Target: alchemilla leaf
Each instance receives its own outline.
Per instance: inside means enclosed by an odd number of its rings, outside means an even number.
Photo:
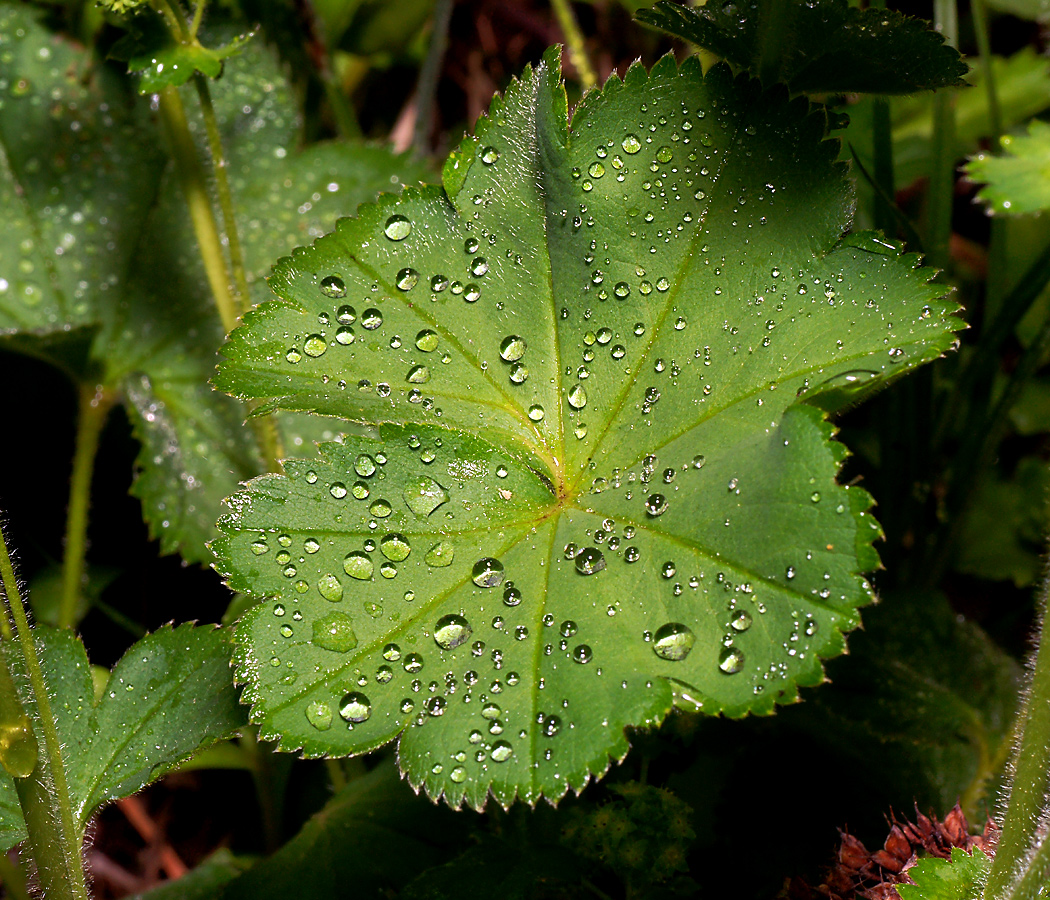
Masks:
[[[966,169],[973,180],[987,182],[977,195],[993,212],[1015,214],[1040,212],[1050,208],[1050,124],[1033,119],[1028,126],[1028,134],[1016,136],[1007,135],[1000,140],[1005,154],[997,156],[982,153],[973,158]]]
[[[927,858],[921,860],[907,871],[914,884],[902,884],[897,886],[898,893],[905,900],[972,900],[980,895],[991,866],[991,860],[979,847],[970,854],[958,848],[952,848],[951,859]]]
[[[852,208],[850,189],[820,112],[718,66],[704,77],[697,62],[664,59],[648,74],[639,64],[584,99],[569,122],[557,55],[553,51],[509,89],[445,165],[444,185],[387,196],[277,266],[270,282],[278,298],[258,307],[231,336],[215,381],[238,396],[372,424],[372,430],[322,445],[319,459],[287,461],[284,476],[263,476],[231,500],[215,550],[232,587],[264,599],[237,627],[236,670],[263,734],[309,756],[358,754],[399,737],[399,762],[411,783],[456,805],[560,798],[627,753],[626,727],[656,724],[676,705],[730,716],[767,712],[823,678],[819,658],[839,653],[871,590],[861,574],[877,566],[869,496],[835,481],[844,454],[821,410],[850,401],[951,347],[957,320],[916,260],[868,233],[842,239]]]

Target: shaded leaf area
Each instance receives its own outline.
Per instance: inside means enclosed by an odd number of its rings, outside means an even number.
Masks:
[[[745,0],[694,7],[661,0],[650,10],[639,10],[637,20],[709,50],[732,63],[762,76],[764,81],[786,83],[793,92],[904,94],[961,84],[968,67],[959,54],[923,21],[894,11],[875,8],[861,10],[842,0]]]
[[[0,201],[10,237],[0,249],[0,328],[10,346],[48,358],[81,380],[119,389],[143,449],[135,492],[143,500],[144,516],[166,553],[179,549],[187,559],[204,562],[222,499],[262,467],[242,406],[212,391],[207,384],[223,334],[211,301],[190,222],[173,173],[168,170],[160,130],[144,99],[135,97],[116,71],[76,45],[40,26],[27,6],[0,6],[0,76],[13,86],[0,104]],[[221,119],[254,301],[269,295],[263,278],[274,258],[320,233],[377,191],[425,175],[422,169],[378,147],[324,143],[296,153],[296,104],[273,58],[261,47],[249,46],[214,87],[216,111]],[[284,421],[284,444],[293,451],[336,433],[330,422]]]
[[[238,857],[225,848],[220,848],[204,860],[184,876],[172,882],[163,883],[156,887],[143,893],[135,895],[130,900],[211,900],[222,896],[223,887],[250,868],[252,862],[242,857]]]
[[[555,55],[511,87],[445,165],[445,188],[408,189],[340,223],[335,232],[278,264],[271,283],[279,299],[258,307],[230,337],[215,383],[239,396],[379,425],[374,432],[323,445],[319,460],[287,462],[286,477],[264,477],[233,498],[215,549],[232,588],[267,599],[238,626],[238,674],[264,734],[308,755],[360,753],[400,736],[399,759],[411,782],[457,805],[559,797],[603,772],[628,749],[624,728],[660,722],[674,705],[735,716],[771,710],[823,676],[819,657],[837,654],[871,590],[860,574],[877,565],[869,495],[834,483],[844,453],[819,409],[854,401],[953,345],[951,309],[910,256],[866,233],[840,240],[852,208],[849,187],[820,112],[718,66],[704,79],[696,62],[660,61],[650,75],[637,65],[582,101],[566,128],[566,102]]]
[[[992,9],[1027,19],[1044,22],[1050,18],[1050,0],[989,0],[988,6]]]
[[[979,154],[967,164],[967,174],[975,181],[984,183],[977,196],[994,212],[1017,214],[1039,212],[1050,208],[1050,123],[1032,119],[1025,135],[1006,135],[1001,138],[1002,155],[996,156],[985,153]]]
[[[230,648],[226,631],[187,624],[157,631],[134,644],[114,668],[102,697],[96,705],[91,670],[83,645],[72,632],[37,626],[35,633],[62,747],[71,797],[80,827],[84,827],[97,809],[106,802],[134,793],[201,748],[235,732],[245,721],[235,690],[229,683]],[[0,831],[5,849],[26,837],[11,777],[0,776]],[[34,708],[27,696],[26,708]]]
[[[1043,572],[1043,555],[1048,522],[1047,491],[1050,486],[1050,477],[1045,460],[1037,457],[1024,457],[1009,477],[995,472],[986,477],[975,491],[961,524],[954,553],[954,568],[958,571],[994,581],[1011,580],[1018,588],[1036,584]]]
[[[978,847],[971,855],[960,849],[954,849],[950,860],[932,858],[921,860],[908,871],[914,885],[901,884],[896,888],[903,900],[966,900],[978,896],[991,867],[991,859]]]
[[[271,856],[228,884],[220,895],[225,900],[294,896],[309,900],[343,895],[349,888],[362,897],[387,896],[387,892],[399,890],[419,872],[447,861],[449,849],[461,843],[471,823],[445,809],[414,795],[398,778],[395,766],[385,762],[368,773],[354,779],[302,828],[299,834]]]
[[[976,625],[958,620],[942,595],[935,593],[893,593],[863,617],[865,628],[852,637],[849,657],[830,664],[827,671],[833,685],[813,695],[805,705],[791,711],[791,726],[817,737],[865,778],[892,784],[895,807],[906,811],[914,801],[923,810],[947,811],[961,797],[967,816],[979,822],[993,801],[989,789],[1002,775],[1010,748],[1010,730],[1015,716],[1021,671],[1016,661],[992,642]]]

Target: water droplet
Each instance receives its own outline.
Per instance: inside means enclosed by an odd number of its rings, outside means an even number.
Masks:
[[[340,482],[334,482],[330,487],[329,492],[335,499],[341,499],[345,497],[347,493],[347,490],[344,484]]]
[[[627,134],[621,143],[621,145],[624,151],[629,154],[637,154],[641,149],[642,145],[638,137],[633,134]]]
[[[509,759],[513,753],[513,749],[511,744],[505,740],[497,740],[493,745],[491,753],[491,757],[494,762],[501,763]]]
[[[752,617],[746,610],[740,610],[730,623],[731,627],[738,632],[745,632],[752,626]]]
[[[663,494],[655,493],[648,497],[645,503],[645,508],[648,515],[652,517],[657,517],[663,514],[668,508],[669,504],[667,499]]]
[[[472,628],[464,617],[454,614],[450,614],[439,619],[435,626],[434,639],[438,646],[446,650],[454,649],[468,640],[472,634]]]
[[[463,783],[467,777],[466,769],[462,766],[456,766],[451,771],[449,776],[452,781],[457,784]]]
[[[788,580],[794,579],[796,575],[796,570],[794,566],[789,565],[786,569],[785,575]]]
[[[314,621],[312,642],[316,645],[328,650],[339,652],[346,652],[357,646],[358,641],[352,626],[352,619],[343,612],[332,612]]]
[[[439,337],[433,330],[425,329],[419,332],[416,337],[415,342],[416,348],[423,352],[431,352],[437,349],[439,342]]]
[[[472,303],[476,302],[480,297],[480,288],[475,284],[471,283],[466,286],[464,297],[465,302]]]
[[[306,712],[306,717],[309,723],[315,728],[321,731],[326,731],[331,727],[333,716],[332,710],[328,704],[318,701],[312,701],[307,705]]]
[[[377,467],[375,459],[371,456],[367,454],[361,454],[356,459],[354,465],[355,472],[362,477],[368,477],[375,473]]]
[[[392,215],[386,221],[384,229],[384,233],[387,238],[392,241],[401,241],[408,237],[412,230],[412,224],[406,217],[399,215]]]
[[[592,649],[588,645],[582,644],[574,648],[572,656],[574,662],[581,664],[586,664],[590,662],[593,657]]]
[[[590,547],[581,550],[575,557],[575,569],[581,575],[591,575],[603,570],[606,566],[606,561],[601,551],[596,548]]]
[[[488,146],[482,149],[480,158],[484,164],[491,165],[498,161],[500,155],[498,150],[494,147]]]
[[[368,580],[372,578],[374,568],[374,564],[368,555],[360,551],[352,551],[345,556],[343,563],[344,571],[353,578],[359,580]]]
[[[605,166],[601,162],[597,162],[592,163],[588,170],[589,175],[596,179],[602,177],[605,173]]]
[[[487,260],[483,257],[477,257],[472,262],[470,266],[470,271],[474,276],[479,277],[483,276],[488,272],[489,266]]]
[[[413,674],[419,671],[423,668],[423,659],[418,653],[408,653],[402,666],[407,673]]]
[[[294,364],[298,363],[303,358],[297,348],[290,348],[285,355],[287,362]]]
[[[429,549],[424,556],[424,560],[430,567],[441,568],[446,567],[452,564],[454,557],[454,549],[452,544],[447,541],[441,541]]]
[[[637,562],[640,558],[640,552],[638,548],[634,546],[630,546],[625,549],[624,556],[626,563],[632,563]]]
[[[361,320],[361,325],[368,330],[376,330],[383,324],[383,317],[380,311],[374,308],[369,308],[362,313]]]
[[[425,518],[449,500],[449,494],[440,484],[428,477],[422,476],[412,481],[403,488],[402,496],[409,509],[418,517]]]
[[[336,299],[344,297],[346,293],[346,288],[342,279],[339,276],[331,275],[322,279],[320,283],[320,289],[323,294],[330,298]]]
[[[686,625],[679,623],[667,623],[659,627],[653,636],[653,649],[656,655],[663,659],[671,661],[681,661],[688,656],[695,642],[695,635]]]
[[[585,389],[582,385],[577,383],[568,391],[567,399],[570,405],[576,409],[580,409],[586,406],[587,402],[587,397]]]
[[[659,162],[664,163],[670,162],[673,156],[671,148],[667,146],[661,146],[657,151],[656,158]]]
[[[538,422],[543,420],[545,412],[542,406],[538,404],[533,404],[528,411],[528,416],[531,421]]]
[[[522,363],[514,363],[511,367],[509,375],[510,380],[516,384],[521,384],[525,382],[529,375],[529,369]]]
[[[523,337],[516,335],[511,335],[504,338],[500,345],[500,355],[503,360],[507,362],[514,362],[520,359],[524,354],[527,348],[527,344]]]
[[[472,580],[478,587],[489,588],[500,585],[504,579],[504,568],[502,563],[494,558],[482,558],[475,563],[472,572]]]
[[[322,595],[323,598],[331,602],[340,602],[343,598],[343,588],[337,577],[330,573],[321,577],[317,583],[318,592]]]
[[[263,555],[269,551],[269,546],[265,539],[261,538],[252,542],[251,546],[252,552],[256,555]]]
[[[428,367],[423,365],[414,365],[408,372],[406,376],[406,381],[415,384],[421,384],[429,382],[430,378],[430,373]]]
[[[383,537],[379,544],[380,551],[388,559],[394,562],[399,562],[404,560],[410,555],[411,549],[410,545],[406,537],[399,533],[390,533]]]
[[[726,647],[720,652],[718,667],[724,674],[734,674],[738,672],[743,668],[744,662],[744,656],[741,650],[734,647]]]
[[[370,504],[369,509],[370,514],[377,518],[385,518],[391,515],[392,511],[391,505],[385,499],[377,499]]]
[[[418,272],[410,267],[406,267],[397,272],[395,283],[399,290],[404,291],[408,291],[415,287],[420,277]]]
[[[339,709],[340,716],[346,721],[354,724],[364,722],[370,718],[372,711],[371,703],[367,696],[359,692],[349,692],[342,698]]]
[[[433,717],[437,717],[444,714],[447,704],[446,700],[442,697],[432,697],[425,702],[424,706],[427,714]]]

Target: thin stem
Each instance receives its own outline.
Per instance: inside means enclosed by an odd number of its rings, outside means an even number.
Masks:
[[[63,556],[61,590],[57,626],[62,629],[75,627],[77,609],[84,578],[91,482],[100,435],[116,397],[112,392],[92,386],[81,385],[78,392],[78,417]]]
[[[1045,807],[1050,765],[1050,642],[1043,640],[1048,588],[1045,583],[1040,613],[1039,643],[1026,701],[1019,717],[1023,726],[1015,757],[1007,810],[992,867],[982,896],[987,900],[1003,900],[1025,896],[1035,897],[1034,893],[1021,894],[1018,889],[1025,885],[1025,868],[1045,869],[1045,866],[1027,866],[1033,842],[1037,835]],[[1044,861],[1049,852],[1045,841],[1036,851],[1036,857]]]
[[[161,112],[168,136],[177,173],[188,207],[206,275],[224,330],[228,333],[237,326],[239,310],[228,280],[220,235],[208,194],[205,175],[198,158],[181,99],[175,87],[167,87],[159,95]]]
[[[3,532],[0,525],[0,577],[28,678],[38,718],[36,723],[43,737],[43,751],[32,774],[15,781],[34,857],[46,897],[88,899],[81,858],[82,835],[77,825],[68,787],[63,752],[50,702],[50,697]]]
[[[198,0],[194,11],[193,18],[189,27],[189,39],[195,40],[202,22],[203,14],[207,4],[207,0]]]
[[[453,0],[436,0],[432,21],[432,28],[428,50],[419,74],[416,93],[417,113],[414,129],[413,143],[418,154],[425,155],[428,151],[431,131],[433,126],[437,84],[448,43],[448,32]]]
[[[888,98],[875,96],[872,100],[873,130],[873,178],[879,189],[876,191],[874,207],[874,225],[890,238],[896,234],[896,213],[893,202],[895,195],[895,185],[890,110]]]
[[[341,761],[337,759],[329,758],[325,760],[325,765],[332,787],[334,793],[338,793],[347,785],[347,780],[341,766]]]
[[[763,4],[759,22],[758,55],[758,71],[760,80],[765,87],[775,83],[779,80],[782,66],[783,53],[785,46],[784,35],[789,33],[794,11],[794,4],[775,0]]]
[[[584,37],[577,21],[569,0],[551,0],[551,5],[565,38],[570,59],[580,79],[582,87],[585,91],[597,86],[597,77],[586,50]]]
[[[170,3],[169,0],[151,0],[151,4],[165,19],[172,34],[180,43],[184,42],[186,35],[185,28],[185,24],[182,17]]]
[[[992,132],[992,146],[998,149],[1000,137],[1003,131],[1002,119],[993,69],[988,26],[987,9],[985,0],[972,0],[971,7],[979,58],[987,99],[989,119]]]
[[[925,244],[929,249],[931,260],[938,267],[945,268],[949,261],[949,246],[952,229],[952,214],[955,174],[955,90],[943,89],[934,96],[933,166],[929,182],[928,239]],[[957,48],[958,40],[957,9],[955,0],[934,0],[934,19],[936,29],[943,34],[947,44]]]
[[[193,79],[199,100],[207,136],[216,188],[227,241],[231,272],[242,315],[251,307],[244,262],[229,183],[226,172],[227,162],[224,153],[219,127],[206,77],[197,72]]]

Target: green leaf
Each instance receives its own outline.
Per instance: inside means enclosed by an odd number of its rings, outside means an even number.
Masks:
[[[511,88],[445,165],[446,195],[437,188],[407,189],[339,223],[335,232],[278,264],[270,282],[279,298],[259,306],[231,336],[215,383],[243,397],[378,425],[369,433],[322,445],[320,460],[287,462],[287,477],[265,476],[234,497],[215,549],[232,588],[266,598],[237,627],[237,670],[263,734],[308,755],[361,753],[400,736],[399,761],[411,782],[456,804],[559,797],[604,771],[629,748],[624,728],[659,723],[675,705],[734,716],[768,712],[823,676],[818,657],[838,654],[871,590],[860,574],[877,566],[869,495],[834,483],[845,452],[814,404],[849,395],[851,401],[952,346],[952,308],[909,257],[867,233],[840,240],[851,206],[849,187],[818,112],[718,67],[704,78],[697,63],[663,59],[648,75],[639,64],[581,102],[568,128],[558,60],[553,52]]]
[[[229,646],[227,633],[219,629],[186,625],[164,628],[135,643],[115,666],[101,701],[95,706],[91,670],[83,645],[72,632],[38,626],[36,632],[46,681],[52,693],[52,707],[57,716],[56,725],[65,751],[70,794],[81,827],[103,803],[134,793],[201,748],[235,732],[245,722],[229,677]],[[15,794],[10,777],[0,778],[0,834],[12,844],[25,837],[19,810],[6,801]]]
[[[988,0],[988,6],[993,9],[1029,20],[1044,22],[1050,19],[1050,0]]]
[[[971,855],[958,848],[952,848],[951,859],[926,858],[919,861],[907,871],[914,884],[902,884],[895,886],[903,900],[971,900],[980,896],[983,885],[991,866],[991,859],[977,847]]]
[[[986,183],[977,196],[995,212],[1016,214],[1037,212],[1050,209],[1050,123],[1032,119],[1028,126],[1028,134],[1016,136],[1007,135],[1000,138],[1004,154],[998,157],[981,152],[967,164],[967,173],[973,180]]]
[[[249,861],[242,857],[238,857],[225,848],[221,848],[209,856],[193,869],[176,881],[162,883],[156,887],[143,893],[135,895],[131,900],[210,900],[222,896],[223,888],[251,866]]]
[[[142,73],[138,88],[140,94],[156,93],[166,87],[182,85],[198,72],[210,78],[218,78],[222,73],[224,60],[239,52],[255,34],[250,32],[236,37],[228,43],[214,49],[205,47],[195,40],[188,44],[167,44],[152,51],[133,56],[129,61],[128,71]]]
[[[692,7],[661,0],[650,10],[639,10],[637,20],[710,50],[735,65],[761,73],[764,81],[781,81],[797,92],[903,94],[960,84],[968,65],[926,22],[892,11],[872,7],[864,10],[848,5],[847,0],[743,0]]]
[[[145,519],[165,552],[180,551],[189,560],[210,561],[205,545],[214,535],[222,499],[263,468],[251,431],[243,427],[245,408],[207,386],[223,333],[213,306],[192,229],[174,173],[165,171],[164,144],[145,101],[134,97],[126,79],[81,48],[41,27],[29,6],[0,5],[0,31],[5,49],[0,76],[13,86],[0,104],[0,203],[8,238],[0,247],[0,331],[15,348],[50,358],[81,380],[118,390],[142,447],[134,493],[142,499]],[[321,233],[382,188],[425,177],[423,168],[380,147],[329,143],[296,152],[298,124],[295,99],[273,56],[261,45],[249,44],[212,89],[221,124],[253,300],[268,296],[264,278],[273,259]],[[330,423],[305,424],[301,417],[283,424],[288,452],[309,452],[313,442],[339,433]],[[82,348],[93,337],[89,358]]]
[[[293,896],[306,900],[323,900],[344,894],[349,884],[360,897],[381,897],[404,886],[418,872],[446,861],[450,849],[460,841],[468,824],[452,813],[414,796],[398,779],[395,768],[389,761],[353,779],[281,849],[227,886],[222,900],[253,900]]]

